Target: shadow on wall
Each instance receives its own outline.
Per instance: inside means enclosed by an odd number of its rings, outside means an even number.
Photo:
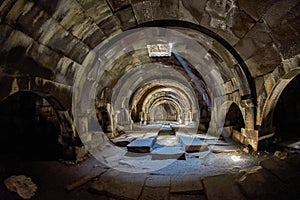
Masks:
[[[26,159],[51,160],[59,158],[62,156],[62,145],[59,141],[60,128],[58,119],[52,106],[43,98],[31,92],[18,92],[10,96],[0,103],[0,125],[1,129],[0,152],[0,156],[4,158],[13,159],[17,158]]]

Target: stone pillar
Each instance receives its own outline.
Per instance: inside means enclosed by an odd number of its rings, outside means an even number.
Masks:
[[[258,132],[259,131],[255,130],[255,110],[256,108],[252,101],[253,100],[248,99],[241,102],[244,108],[245,126],[246,127],[241,129],[241,134],[243,138],[242,144],[243,143],[249,145],[253,148],[254,151],[257,151],[258,143]]]

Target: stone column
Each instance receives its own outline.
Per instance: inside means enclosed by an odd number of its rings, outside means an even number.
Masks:
[[[252,100],[249,99],[247,100],[242,101],[242,104],[244,108],[245,126],[246,127],[241,129],[241,134],[243,137],[243,143],[252,147],[254,151],[257,151],[258,143],[258,132],[259,131],[255,130],[255,110],[256,108],[252,101]]]

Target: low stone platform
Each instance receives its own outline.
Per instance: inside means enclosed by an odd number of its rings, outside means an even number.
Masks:
[[[200,151],[207,150],[208,145],[201,139],[197,137],[186,136],[182,135],[178,135],[178,140],[183,146],[185,151],[188,152],[195,152]]]
[[[153,146],[156,140],[156,137],[148,137],[150,138],[138,139],[134,140],[134,141],[127,145],[127,150],[131,152],[144,153],[152,152],[151,151]]]

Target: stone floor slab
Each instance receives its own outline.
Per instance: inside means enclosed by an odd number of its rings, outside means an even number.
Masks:
[[[138,199],[142,191],[146,176],[145,174],[136,174],[124,173],[114,170],[109,170],[92,183],[89,190],[94,193],[102,194],[106,194],[112,197],[119,199]]]
[[[156,188],[148,187],[144,187],[144,188],[141,195],[139,199],[142,200],[168,200],[169,192],[169,187],[165,187],[161,188],[157,187]]]
[[[245,199],[238,187],[235,183],[235,177],[236,176],[228,174],[230,175],[219,175],[215,176],[207,177],[203,179],[203,183],[205,190],[206,195],[208,200],[227,200],[238,199],[240,200]]]
[[[262,169],[254,173],[248,174],[246,178],[241,181],[237,181],[237,183],[240,187],[240,188],[247,199],[290,199],[289,196],[287,184],[286,184],[281,181],[275,176],[268,171],[264,169]]]
[[[169,187],[170,185],[170,176],[158,175],[149,175],[146,180],[145,185],[145,186],[150,187]]]
[[[197,194],[203,193],[203,186],[200,177],[196,175],[192,175],[191,174],[187,175],[180,175],[172,176],[171,179],[171,187],[170,192],[173,193],[195,194]]]

